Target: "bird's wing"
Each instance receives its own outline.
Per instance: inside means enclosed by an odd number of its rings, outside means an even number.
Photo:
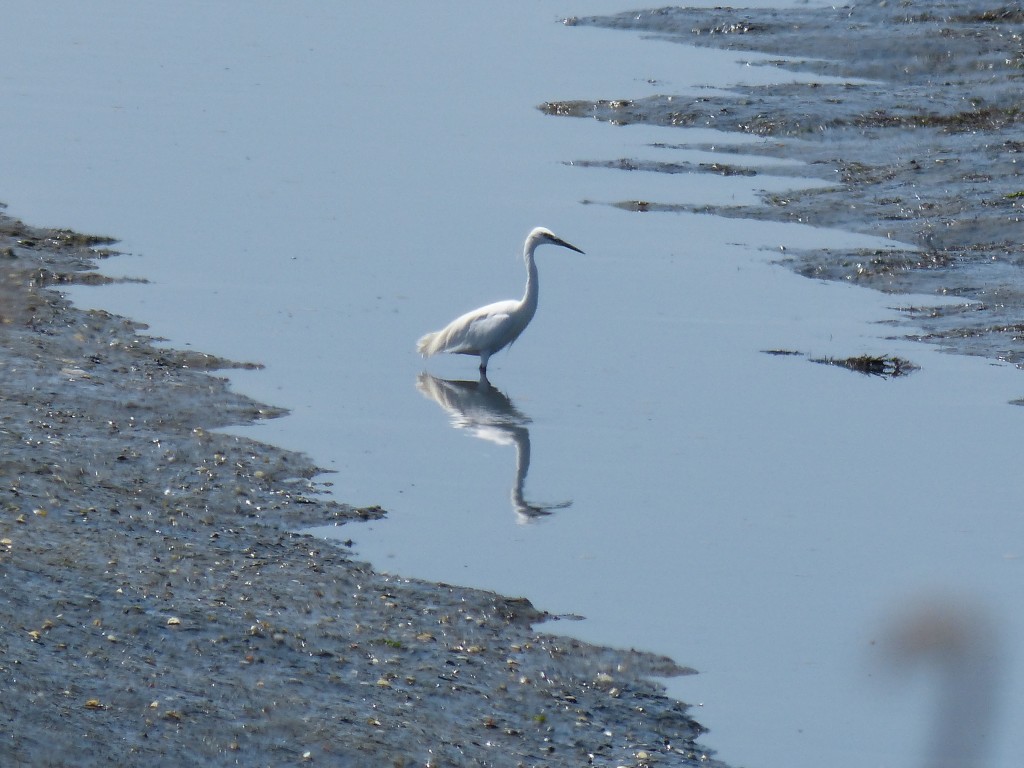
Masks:
[[[429,342],[430,354],[441,352],[476,354],[482,350],[495,348],[495,341],[501,338],[511,321],[511,311],[517,306],[517,302],[509,300],[495,303],[464,314],[437,333]]]

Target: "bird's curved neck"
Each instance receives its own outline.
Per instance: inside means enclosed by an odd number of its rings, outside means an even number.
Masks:
[[[527,269],[527,281],[525,293],[522,302],[523,306],[529,307],[531,311],[535,311],[538,302],[539,288],[538,271],[535,263],[533,249],[526,249],[524,252],[524,258]]]

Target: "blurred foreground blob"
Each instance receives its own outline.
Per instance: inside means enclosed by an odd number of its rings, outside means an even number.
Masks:
[[[913,606],[888,622],[880,643],[886,661],[903,672],[923,666],[928,668],[936,678],[936,701],[924,768],[982,768],[986,761],[986,752],[994,734],[1001,661],[998,638],[991,616],[977,602],[949,596],[913,601]]]

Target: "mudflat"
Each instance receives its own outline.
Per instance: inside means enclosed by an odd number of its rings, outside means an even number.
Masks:
[[[0,417],[2,510],[0,514],[0,671],[7,683],[0,711],[0,763],[6,766],[121,765],[494,765],[718,765],[695,740],[703,729],[649,677],[688,672],[664,657],[597,647],[537,631],[556,619],[520,598],[382,575],[352,558],[346,548],[293,532],[301,526],[364,519],[384,514],[379,508],[357,509],[329,500],[315,481],[320,471],[303,455],[214,431],[218,428],[282,414],[236,393],[210,371],[237,365],[221,358],[157,347],[139,323],[101,311],[80,311],[59,294],[61,284],[105,281],[93,268],[114,241],[61,230],[38,229],[0,214]]]

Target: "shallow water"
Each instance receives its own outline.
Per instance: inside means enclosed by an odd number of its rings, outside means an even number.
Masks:
[[[758,189],[790,190],[793,178],[658,174],[566,165],[581,158],[681,159],[652,144],[718,146],[724,133],[550,118],[535,107],[548,100],[695,93],[704,85],[768,82],[778,73],[744,64],[757,55],[693,49],[618,31],[564,27],[541,5],[498,11],[466,5],[457,13],[312,5],[295,14],[254,6],[181,5],[104,25],[70,3],[61,14],[23,9],[8,22],[13,66],[0,84],[9,109],[0,136],[11,213],[30,221],[121,235],[128,253],[107,271],[147,276],[154,284],[75,290],[74,298],[141,318],[173,343],[267,364],[266,370],[230,373],[239,389],[293,412],[246,433],[312,454],[326,468],[340,500],[387,507],[389,519],[340,531],[382,569],[525,595],[543,609],[588,617],[549,625],[591,640],[664,652],[702,674],[670,682],[672,694],[704,706],[694,714],[713,730],[702,739],[726,762],[751,766],[890,765],[911,763],[926,738],[927,690],[925,675],[892,676],[873,650],[888,617],[921,594],[953,594],[991,608],[1008,649],[1020,645],[1021,522],[1013,503],[1023,489],[1014,454],[1024,412],[1006,404],[1024,389],[1017,369],[889,338],[899,305],[934,302],[806,279],[774,263],[784,249],[894,247],[878,237],[689,213],[636,214],[602,204],[627,199],[722,205],[756,203]],[[417,359],[413,341],[468,307],[522,293],[521,238],[541,223],[588,252],[539,251],[542,306],[522,340],[490,363],[494,392],[428,381],[475,379],[472,358]],[[893,353],[922,367],[909,377],[887,380],[771,354],[773,348],[831,357]],[[1024,681],[1007,661],[1001,720],[1012,724],[1024,707]],[[1011,766],[1024,738],[1004,726],[991,765]],[[612,12],[608,4],[578,3],[559,14]]]

